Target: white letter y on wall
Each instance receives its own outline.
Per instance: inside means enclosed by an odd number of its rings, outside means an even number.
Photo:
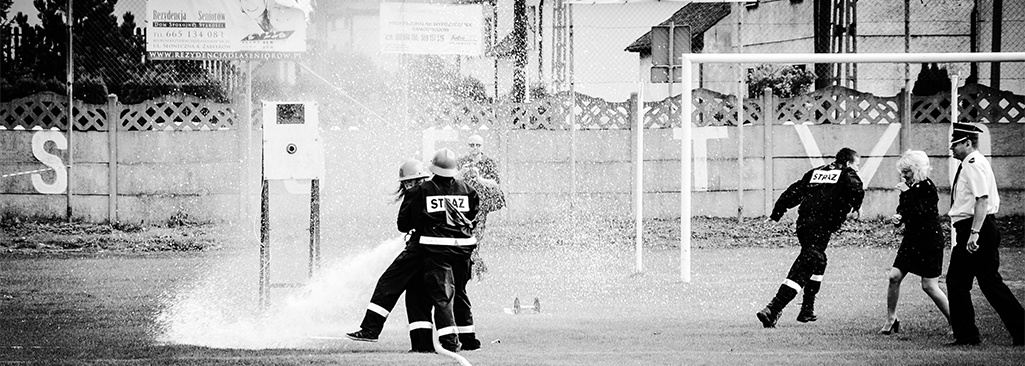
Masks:
[[[896,140],[899,135],[901,125],[896,123],[890,123],[878,140],[876,144],[868,154],[861,153],[863,164],[860,168],[858,175],[862,179],[864,187],[868,187],[881,164],[884,156]],[[822,154],[811,131],[807,125],[799,124],[794,125],[803,146],[813,168],[826,164]],[[857,151],[862,150],[856,147],[853,147]]]

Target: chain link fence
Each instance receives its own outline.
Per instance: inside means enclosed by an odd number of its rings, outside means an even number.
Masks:
[[[572,42],[560,46],[568,50],[574,61],[573,79],[579,92],[612,100],[622,100],[639,90],[638,82],[646,83],[646,100],[658,100],[680,92],[668,83],[650,83],[651,51],[650,32],[652,26],[689,26],[693,36],[690,53],[923,53],[980,52],[1025,52],[1022,23],[1025,19],[1025,2],[957,0],[770,0],[727,3],[567,1],[572,7]],[[881,95],[894,95],[910,81],[929,78],[938,71],[950,76],[957,74],[962,82],[977,83],[1019,94],[1025,93],[1022,63],[998,63],[980,62],[931,65],[923,74],[922,64],[823,64],[793,65],[814,75],[814,84],[808,90],[837,85]],[[694,70],[698,86],[728,94],[736,94],[738,79],[745,78],[750,84],[759,81],[750,77],[757,65],[744,65],[745,70],[737,70],[735,65],[703,65],[701,70]]]
[[[133,104],[168,94],[183,93],[223,103],[236,99],[242,74],[237,64],[227,61],[147,60],[145,22],[146,2],[141,0],[118,1],[106,0],[74,0],[70,15],[73,21],[71,48],[75,99],[94,104],[106,103],[108,93],[118,95],[120,103]],[[2,37],[3,88],[2,99],[6,101],[45,91],[66,94],[68,75],[68,1],[38,1],[29,6],[22,2],[7,10],[0,29]]]
[[[693,3],[670,1],[485,0],[481,1],[454,0],[440,2],[483,5],[489,50],[483,58],[408,56],[391,73],[415,74],[426,65],[461,81],[452,91],[472,95],[480,102],[516,96],[516,73],[525,74],[527,100],[568,90],[571,82],[576,92],[614,102],[624,101],[643,87],[646,100],[659,100],[679,93],[679,85],[650,83],[651,26],[671,24],[689,26],[693,35],[691,52],[920,53],[1025,51],[1025,2],[966,0],[767,0],[738,3]],[[82,0],[74,2],[73,56],[76,98],[102,104],[107,94],[117,94],[123,103],[137,102],[168,93],[181,92],[224,102],[238,99],[244,83],[245,64],[237,61],[158,61],[145,59],[144,0]],[[67,57],[66,2],[53,0],[10,8],[3,18],[3,99],[7,100],[45,90],[66,94]],[[890,96],[922,73],[921,65],[887,64],[796,65],[815,74],[815,86],[840,85]],[[976,63],[937,65],[962,79],[1018,93],[1025,89],[1022,63]],[[357,67],[356,72],[381,74],[380,60],[357,59],[359,52],[333,53],[331,47],[314,47],[304,62],[321,75],[334,76]],[[707,66],[700,73],[700,86],[728,94],[736,94],[736,80],[749,71],[730,65]],[[312,27],[333,30],[355,16],[341,12],[316,14]],[[408,88],[438,82],[418,79],[411,85],[399,74],[387,86],[404,86],[383,99],[392,102],[403,98]],[[270,95],[290,93],[277,85],[261,85],[257,78],[257,94],[265,88]],[[335,31],[314,35],[313,45],[330,43]],[[355,34],[349,44],[367,43],[368,34]],[[346,109],[367,111],[352,98]],[[336,86],[350,81],[323,77]],[[320,8],[340,8],[332,4],[315,4]],[[325,83],[313,75],[312,83]],[[284,71],[296,74],[295,66]]]

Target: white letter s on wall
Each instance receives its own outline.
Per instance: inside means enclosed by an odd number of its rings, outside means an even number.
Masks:
[[[56,149],[66,150],[68,146],[67,140],[61,131],[41,131],[34,134],[32,140],[32,147],[33,155],[42,163],[55,171],[55,181],[51,184],[46,184],[39,173],[32,173],[31,178],[33,186],[39,193],[48,194],[60,194],[65,192],[68,181],[67,172],[60,156],[54,155],[47,152],[44,147],[47,141],[53,141],[56,145]]]

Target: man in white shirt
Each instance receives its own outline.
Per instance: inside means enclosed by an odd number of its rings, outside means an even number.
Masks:
[[[1000,234],[996,227],[995,216],[999,208],[1000,201],[993,171],[988,160],[977,150],[978,136],[983,130],[969,123],[955,123],[950,148],[953,157],[961,161],[957,169],[951,189],[951,207],[948,214],[952,221],[955,244],[951,252],[947,276],[947,283],[950,308],[950,321],[954,337],[953,346],[981,344],[979,331],[975,324],[975,313],[970,293],[974,279],[978,280],[979,286],[988,301],[1001,318],[1012,337],[1012,345],[1022,346],[1025,341],[1025,310],[1006,285],[998,271]]]

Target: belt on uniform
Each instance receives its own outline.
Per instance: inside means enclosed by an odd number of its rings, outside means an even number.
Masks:
[[[465,246],[474,245],[478,243],[476,237],[464,238],[434,237],[432,236],[421,236],[419,240],[419,244],[434,245],[459,246]]]
[[[966,225],[963,223],[970,223],[974,220],[974,215],[968,215],[970,216],[957,217],[957,219],[952,219],[953,221],[952,225]],[[987,214],[984,220],[984,222],[987,220],[995,220],[995,214]]]

